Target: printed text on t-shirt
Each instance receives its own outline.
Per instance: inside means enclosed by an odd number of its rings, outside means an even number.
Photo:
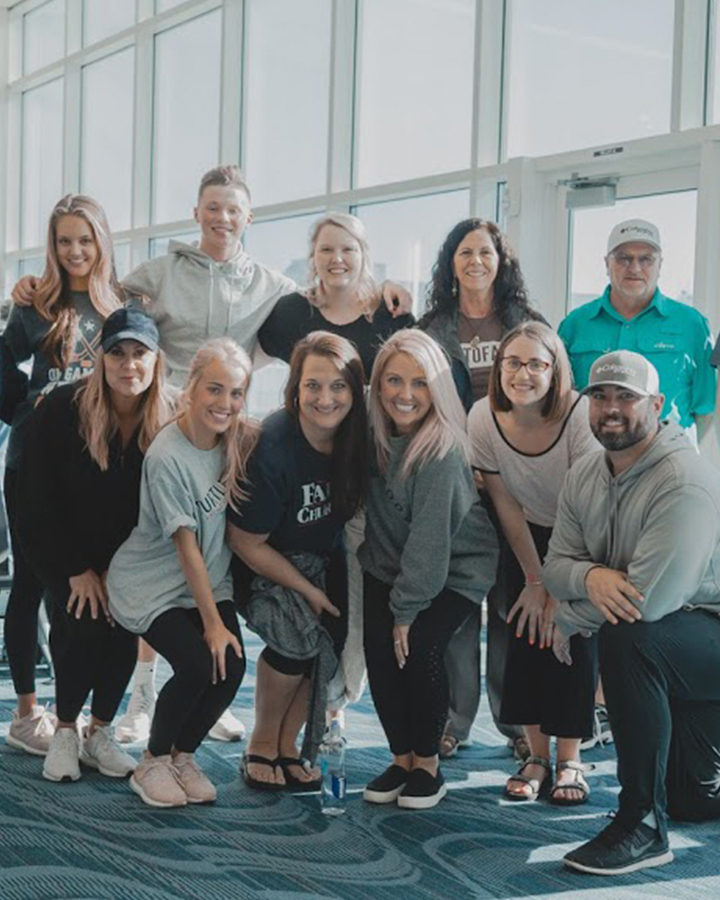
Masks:
[[[297,522],[302,525],[308,524],[331,515],[332,507],[330,500],[330,484],[326,482],[311,482],[301,486],[302,500],[302,506],[297,513]]]

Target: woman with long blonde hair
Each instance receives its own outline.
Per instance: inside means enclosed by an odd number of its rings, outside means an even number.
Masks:
[[[112,621],[108,609],[105,577],[112,556],[137,521],[142,459],[155,435],[170,417],[173,404],[165,386],[163,362],[154,321],[138,309],[123,308],[112,313],[104,323],[95,371],[86,378],[53,391],[41,404],[30,432],[19,475],[17,527],[28,558],[42,579],[52,610],[50,642],[55,670],[57,726],[44,762],[43,776],[51,781],[76,781],[80,776],[79,761],[111,777],[126,777],[136,764],[114,741],[111,725],[135,664],[136,638]],[[77,721],[84,703],[92,692],[91,718],[87,729],[79,734]]]
[[[107,576],[111,615],[128,630],[140,636],[171,664],[173,675],[158,694],[147,750],[131,779],[131,787],[150,806],[167,807],[214,802],[217,790],[195,762],[194,753],[222,712],[230,705],[245,672],[245,662],[230,576],[231,551],[225,542],[225,512],[228,505],[237,508],[244,498],[247,460],[256,438],[256,430],[246,419],[243,411],[252,365],[246,353],[230,338],[220,338],[205,342],[193,357],[179,417],[160,432],[148,451],[143,468],[139,519],[136,527],[114,557]]]
[[[368,494],[366,538],[358,553],[365,575],[365,649],[371,693],[394,759],[391,765],[365,788],[364,799],[374,803],[396,802],[404,808],[423,809],[435,806],[446,793],[438,756],[448,704],[448,680],[444,657],[450,638],[482,600],[494,580],[498,541],[475,488],[469,464],[469,446],[465,431],[465,413],[456,392],[447,355],[433,339],[420,330],[404,330],[391,336],[377,355],[370,382],[369,412],[375,451]]]
[[[37,656],[38,613],[43,591],[42,584],[26,559],[20,542],[16,539],[17,499],[17,482],[26,434],[35,408],[50,392],[60,385],[73,382],[92,372],[103,323],[109,314],[123,305],[124,298],[115,274],[112,239],[104,211],[97,201],[87,196],[68,194],[59,201],[52,211],[48,226],[45,267],[29,306],[14,306],[1,341],[15,364],[33,359],[27,396],[14,411],[4,479],[4,493],[11,535],[14,567],[13,583],[6,611],[4,636],[18,705],[7,735],[7,744],[37,755],[46,755],[54,729],[54,718],[48,710],[37,704],[35,685],[35,667]]]

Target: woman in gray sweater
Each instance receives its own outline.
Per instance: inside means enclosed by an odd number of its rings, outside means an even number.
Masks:
[[[390,337],[376,358],[370,383],[369,414],[375,443],[368,496],[366,539],[358,554],[365,574],[365,648],[371,692],[393,756],[393,764],[365,788],[364,799],[377,803],[397,802],[400,807],[419,809],[434,807],[446,792],[437,758],[448,705],[448,683],[443,654],[451,637],[492,586],[497,555],[497,537],[479,500],[470,469],[464,410],[457,396],[447,356],[433,339],[418,330],[402,330]]]

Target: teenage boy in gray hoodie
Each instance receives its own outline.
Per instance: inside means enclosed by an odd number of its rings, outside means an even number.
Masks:
[[[546,590],[561,602],[556,620],[554,647],[557,657],[570,665],[569,639],[573,634],[599,632],[601,669],[610,720],[615,738],[621,789],[618,815],[599,835],[564,857],[566,865],[584,872],[613,875],[672,861],[667,838],[667,814],[677,819],[694,820],[720,817],[720,676],[720,537],[720,479],[716,470],[702,459],[679,425],[659,420],[664,401],[655,367],[643,357],[627,350],[603,355],[592,365],[589,386],[591,429],[606,451],[584,457],[568,474],[560,499],[558,514],[542,574]]]

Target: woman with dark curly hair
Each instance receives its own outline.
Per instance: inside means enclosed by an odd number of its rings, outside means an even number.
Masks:
[[[496,223],[478,218],[470,218],[461,221],[451,230],[440,249],[433,271],[426,312],[419,325],[440,343],[449,354],[453,363],[453,374],[460,397],[466,409],[487,394],[490,370],[497,348],[504,334],[525,320],[545,320],[530,304],[518,259]]]
[[[499,345],[505,334],[525,320],[545,320],[530,304],[518,259],[497,224],[478,218],[468,218],[453,227],[440,249],[433,271],[426,313],[418,325],[440,343],[451,358],[453,375],[459,396],[466,410],[487,394],[491,367]],[[469,733],[477,713],[480,697],[480,655],[479,644],[480,610],[477,606],[449,644],[446,660],[450,684],[450,707],[446,731],[441,742],[440,755],[445,758],[454,756],[458,748],[469,745]],[[506,611],[494,608],[492,591],[488,603],[487,691],[495,725],[514,748],[516,755],[526,756],[528,751],[521,728],[500,724],[499,711],[507,641],[505,619]]]

